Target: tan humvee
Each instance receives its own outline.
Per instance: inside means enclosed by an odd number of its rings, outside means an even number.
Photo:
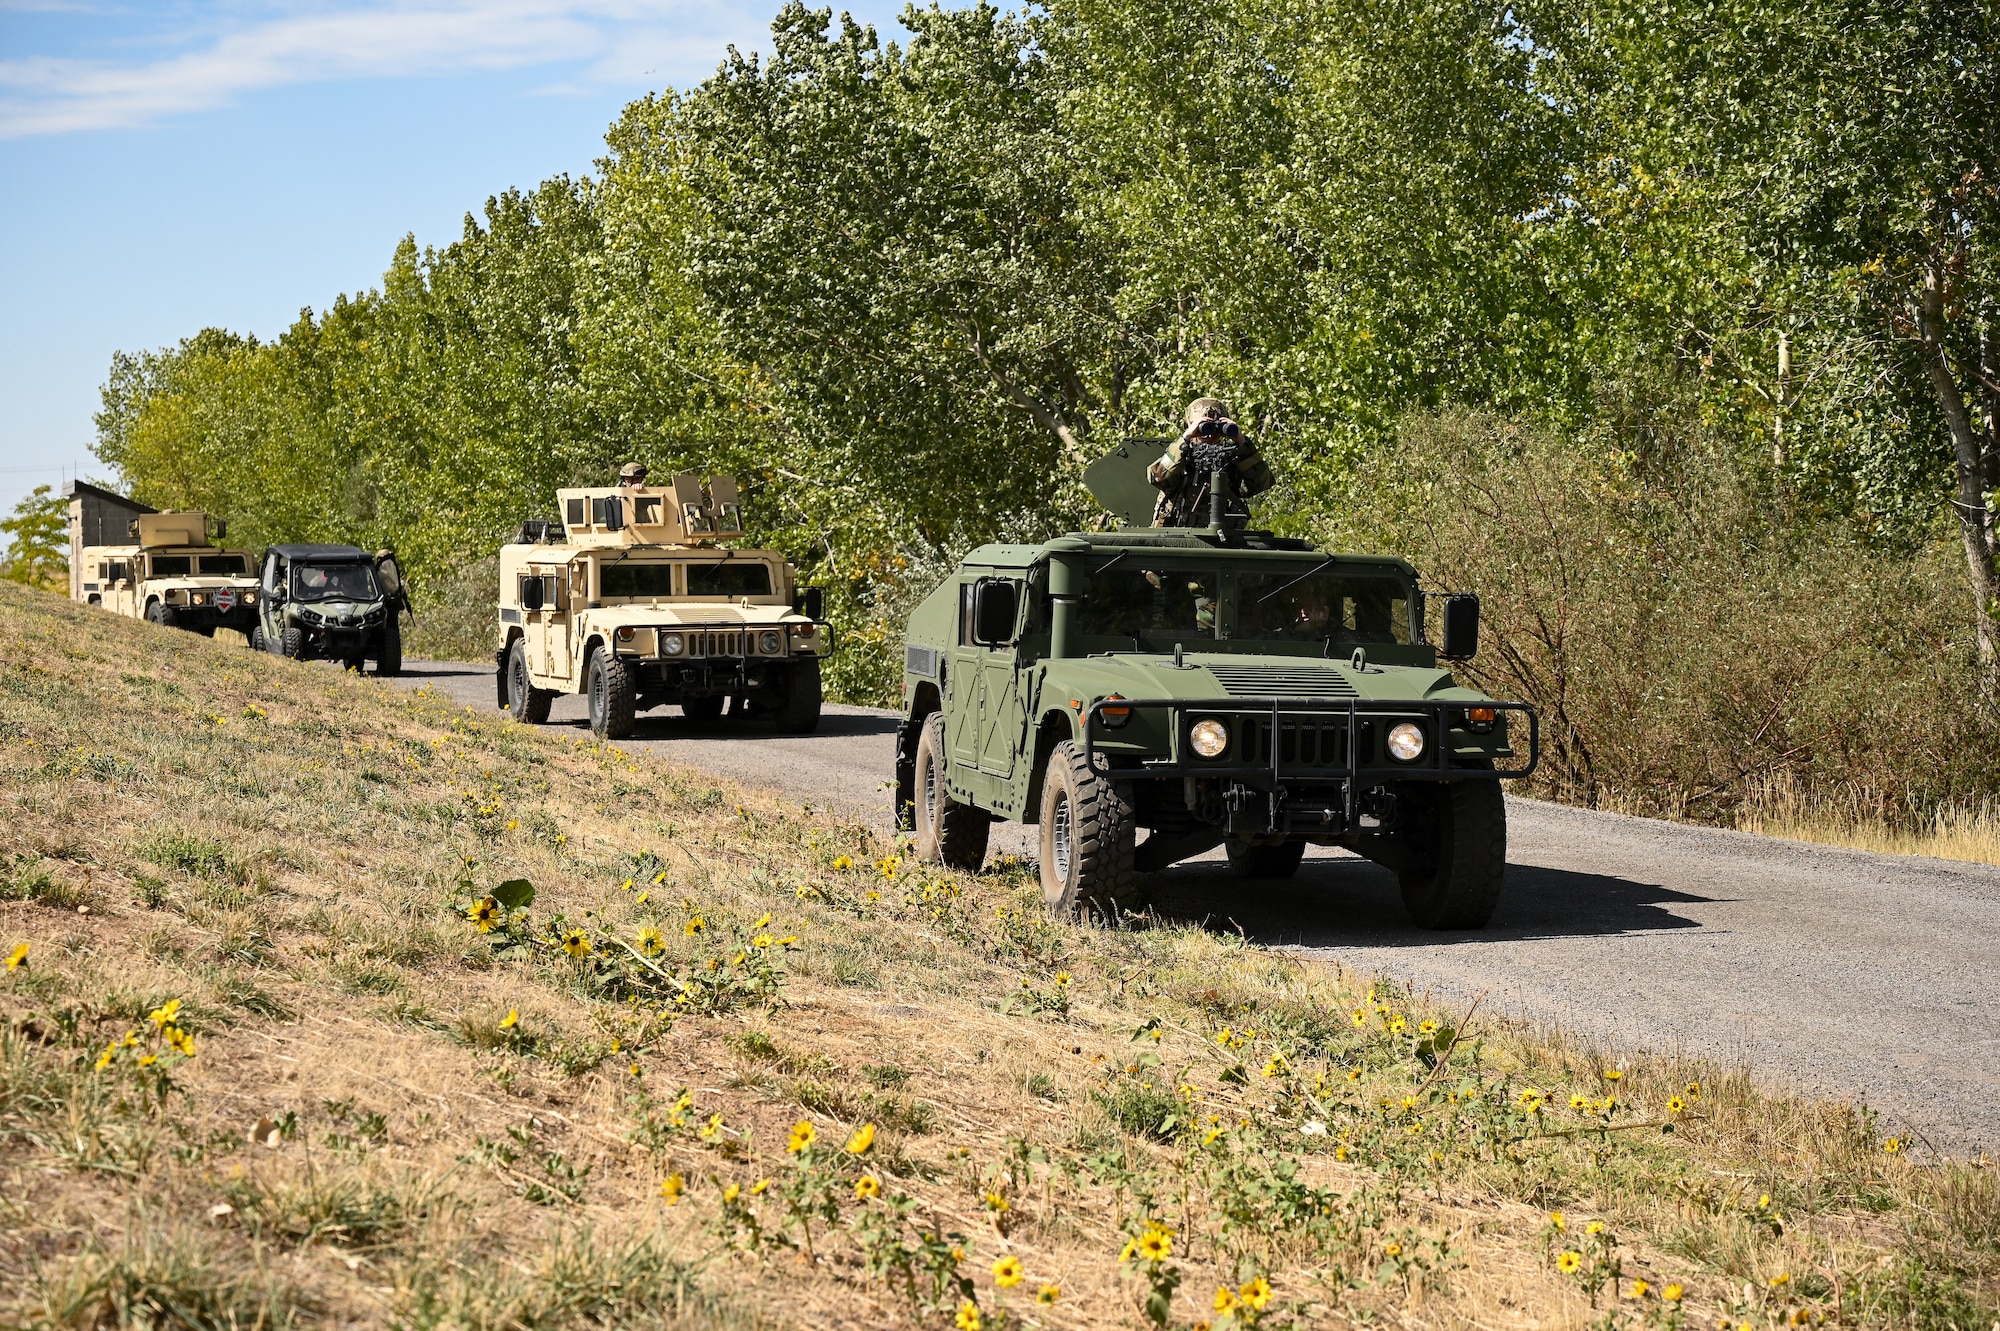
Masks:
[[[793,568],[776,552],[719,546],[743,534],[737,481],[683,474],[664,487],[560,489],[560,522],[525,522],[515,541],[501,548],[497,666],[498,702],[522,721],[544,723],[556,693],[586,694],[591,728],[603,738],[629,735],[636,711],[676,703],[692,721],[722,717],[726,702],[732,716],[765,715],[784,731],[804,734],[817,728],[821,702],[820,658],[831,646],[819,588],[798,589]]]
[[[257,589],[255,561],[250,551],[225,549],[214,543],[225,534],[225,525],[200,512],[162,512],[87,483],[75,482],[69,487],[70,591],[73,599],[120,614],[212,636],[216,628],[230,628],[248,635],[255,626]]]

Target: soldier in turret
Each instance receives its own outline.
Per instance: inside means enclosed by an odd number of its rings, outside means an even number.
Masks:
[[[617,484],[620,489],[640,489],[645,487],[648,471],[644,465],[636,462],[630,462],[621,467]]]
[[[1153,527],[1210,525],[1210,488],[1213,472],[1224,472],[1226,519],[1239,525],[1249,516],[1243,500],[1270,489],[1275,482],[1271,469],[1219,399],[1204,396],[1191,403],[1185,413],[1185,431],[1148,469],[1148,480],[1161,492],[1155,507]]]

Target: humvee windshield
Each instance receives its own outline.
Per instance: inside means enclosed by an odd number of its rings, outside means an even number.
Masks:
[[[151,577],[156,578],[183,577],[191,575],[191,556],[181,555],[175,556],[157,555],[150,558],[149,564]]]
[[[1234,640],[1294,641],[1342,645],[1409,644],[1411,637],[1407,588],[1399,579],[1332,571],[1301,573],[1291,570],[1253,571],[1235,571],[1226,592],[1225,635]],[[1217,588],[1224,585],[1222,574],[1215,569],[1145,567],[1121,562],[1101,566],[1091,577],[1087,594],[1077,609],[1076,627],[1081,634],[1159,640],[1174,634],[1216,636]]]
[[[1293,572],[1239,573],[1235,584],[1236,625],[1233,638],[1324,642],[1330,639],[1333,645],[1407,644],[1412,640],[1406,588],[1398,579],[1327,572],[1301,578]]]
[[[672,581],[673,564],[668,562],[620,562],[605,564],[600,573],[601,593],[605,599],[620,598],[666,599],[673,596]]]
[[[711,564],[688,564],[688,596],[717,595],[734,597],[771,595],[772,585],[769,566],[762,563],[724,563]]]
[[[332,599],[373,600],[379,595],[372,567],[365,564],[347,563],[330,565],[294,565],[291,577],[291,594],[297,599],[304,601]]]
[[[240,555],[205,555],[198,558],[197,566],[202,576],[246,576],[245,559]]]

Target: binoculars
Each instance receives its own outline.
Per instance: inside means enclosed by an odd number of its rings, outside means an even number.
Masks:
[[[1199,422],[1192,428],[1191,437],[1199,440],[1236,439],[1240,437],[1239,427],[1234,421],[1226,420],[1208,419]]]

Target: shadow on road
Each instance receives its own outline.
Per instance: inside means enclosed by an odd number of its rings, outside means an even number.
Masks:
[[[1476,931],[1429,931],[1411,925],[1392,874],[1359,858],[1308,859],[1292,881],[1241,880],[1221,862],[1186,863],[1156,877],[1152,908],[1163,918],[1243,935],[1258,944],[1297,946],[1429,947],[1622,934],[1699,927],[1699,922],[1673,912],[1673,903],[1714,900],[1622,877],[1511,863],[1497,913],[1488,928]]]

